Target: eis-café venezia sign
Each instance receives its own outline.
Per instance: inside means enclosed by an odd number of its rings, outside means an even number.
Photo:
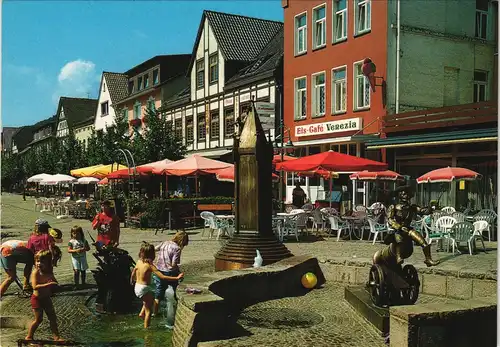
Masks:
[[[305,125],[295,126],[295,134],[297,137],[306,136],[321,135],[325,134],[352,131],[360,130],[361,128],[362,118],[352,118],[350,119],[320,123]]]

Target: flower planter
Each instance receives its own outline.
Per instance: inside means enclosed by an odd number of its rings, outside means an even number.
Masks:
[[[129,121],[129,125],[134,126],[132,127],[137,127],[141,125],[141,119],[133,119]]]

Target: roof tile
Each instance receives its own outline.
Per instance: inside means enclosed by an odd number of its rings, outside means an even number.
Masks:
[[[103,72],[103,73],[110,96],[112,104],[115,104],[128,96],[128,77],[126,74],[110,72]]]

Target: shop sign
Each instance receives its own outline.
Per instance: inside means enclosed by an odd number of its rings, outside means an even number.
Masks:
[[[295,136],[298,137],[319,135],[352,131],[361,130],[362,126],[362,118],[352,118],[343,120],[320,123],[305,125],[295,126]]]

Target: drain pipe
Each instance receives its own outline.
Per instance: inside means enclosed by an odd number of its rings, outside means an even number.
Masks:
[[[396,49],[397,53],[396,58],[396,72],[395,93],[395,113],[398,114],[399,112],[399,90],[400,68],[400,56],[401,52],[400,45],[400,33],[401,29],[400,14],[400,1],[402,0],[398,0],[396,1],[397,5],[397,12],[396,14],[397,18],[397,22],[396,24],[397,28]]]

